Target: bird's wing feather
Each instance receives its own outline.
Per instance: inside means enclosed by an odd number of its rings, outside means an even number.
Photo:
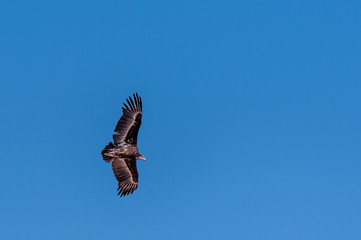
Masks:
[[[134,100],[130,97],[126,100],[128,104],[124,104],[123,110],[123,114],[119,120],[114,130],[115,134],[114,133],[113,138],[115,145],[120,146],[127,144],[137,144],[137,138],[140,126],[141,126],[142,112],[142,102],[140,98],[137,93],[133,95]]]
[[[138,183],[138,174],[136,164],[136,159],[115,157],[112,163],[112,166],[114,174],[119,183],[118,186],[118,195],[123,196],[130,194],[131,194],[137,189]]]

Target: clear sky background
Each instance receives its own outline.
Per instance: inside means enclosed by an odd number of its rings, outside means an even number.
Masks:
[[[65,1],[6,1],[0,1],[0,104],[1,110],[0,239],[275,239],[280,240],[361,239],[361,29],[361,1],[194,1]],[[133,194],[122,199],[117,196],[117,184],[110,166],[102,160],[100,152],[111,139],[114,127],[121,114],[121,105],[127,96],[137,91],[142,97],[144,105],[143,123],[139,135],[139,150],[148,160],[138,162],[140,188]]]

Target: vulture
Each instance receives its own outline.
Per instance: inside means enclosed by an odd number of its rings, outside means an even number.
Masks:
[[[122,108],[123,114],[117,123],[114,130],[113,139],[114,143],[112,142],[105,146],[101,153],[104,161],[107,162],[112,162],[112,167],[115,177],[118,182],[118,195],[123,196],[134,193],[138,186],[138,175],[136,163],[136,160],[147,160],[138,151],[137,142],[137,138],[142,118],[142,101],[140,96],[136,92],[132,97],[126,98],[127,104],[124,103]]]

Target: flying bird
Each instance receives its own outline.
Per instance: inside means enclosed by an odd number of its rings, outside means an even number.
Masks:
[[[137,145],[137,140],[139,129],[141,125],[142,115],[142,101],[140,96],[137,93],[133,94],[133,100],[130,96],[127,100],[127,104],[124,103],[122,108],[123,114],[117,123],[114,130],[113,139],[114,143],[110,142],[101,152],[104,162],[112,162],[112,167],[115,177],[118,182],[118,195],[123,196],[134,193],[138,186],[138,175],[136,163],[136,160],[147,160],[144,156],[139,153]]]

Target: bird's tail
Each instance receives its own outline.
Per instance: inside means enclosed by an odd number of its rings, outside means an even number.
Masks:
[[[115,146],[111,141],[102,151],[101,153],[104,161],[109,162],[110,162],[113,160],[113,156],[112,158],[111,153],[115,147]]]

